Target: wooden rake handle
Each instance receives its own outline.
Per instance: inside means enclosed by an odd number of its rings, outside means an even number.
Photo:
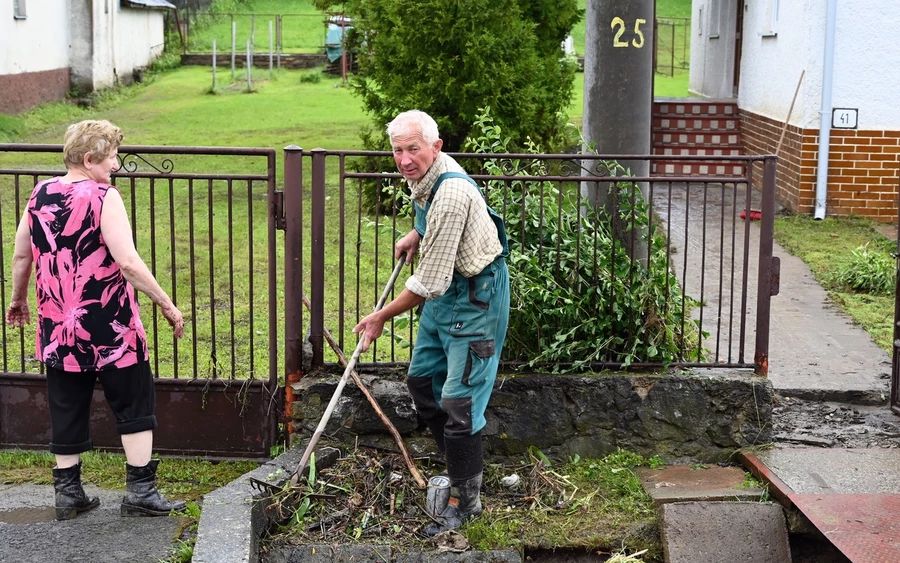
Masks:
[[[309,442],[296,470],[291,478],[291,486],[295,486],[299,483],[300,477],[308,462],[327,424],[330,419],[349,376],[353,374],[353,378],[374,405],[374,399],[362,383],[355,370],[355,366],[361,353],[364,339],[360,340],[349,362],[343,358],[343,354],[339,354],[346,366],[343,374],[320,422]],[[415,479],[420,488],[425,488],[425,481],[417,471],[403,444],[399,434],[384,414],[380,407],[376,407],[376,411],[394,436],[398,443]],[[405,255],[401,255],[383,292],[374,310],[378,311],[382,308],[405,262]],[[310,302],[303,295],[304,304],[310,308]],[[336,344],[329,336],[329,343],[336,348]]]
[[[357,371],[353,369],[350,374],[357,386],[367,399],[378,417],[392,436],[398,447],[410,472],[420,489],[426,487],[426,482],[417,469],[414,461],[410,455],[399,432],[384,412],[377,400],[371,393],[359,376]],[[323,328],[324,337],[338,357],[342,366],[347,366],[348,362],[344,353],[327,328]],[[312,305],[304,293],[301,300],[309,311]]]

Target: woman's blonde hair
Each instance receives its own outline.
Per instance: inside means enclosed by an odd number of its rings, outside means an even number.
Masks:
[[[124,136],[119,127],[106,120],[86,120],[71,125],[67,128],[64,138],[64,163],[67,168],[76,167],[82,167],[85,155],[89,155],[91,162],[97,163],[108,157],[111,153],[119,147]]]

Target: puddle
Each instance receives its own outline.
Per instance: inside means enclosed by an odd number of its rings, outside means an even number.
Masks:
[[[4,511],[0,511],[0,522],[10,524],[32,524],[55,521],[55,507],[45,507],[43,508],[22,508]]]

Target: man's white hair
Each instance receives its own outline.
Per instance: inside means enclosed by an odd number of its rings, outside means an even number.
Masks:
[[[388,124],[386,130],[388,135],[391,140],[396,136],[420,133],[425,143],[431,146],[439,140],[439,134],[438,127],[434,119],[426,113],[420,110],[409,110],[398,115]]]

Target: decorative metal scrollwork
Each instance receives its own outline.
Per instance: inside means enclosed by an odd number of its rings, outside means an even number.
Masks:
[[[580,176],[583,169],[581,164],[581,160],[563,160],[559,162],[559,176]]]
[[[174,169],[174,162],[168,158],[163,159],[158,167],[141,155],[136,153],[119,153],[117,157],[119,161],[119,165],[120,170],[130,173],[137,172],[142,167],[142,163],[152,169],[161,174],[170,174]]]

